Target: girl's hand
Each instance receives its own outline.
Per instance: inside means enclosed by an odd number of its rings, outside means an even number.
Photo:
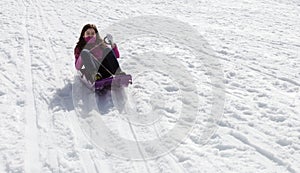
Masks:
[[[109,44],[112,45],[114,44],[113,40],[113,36],[111,34],[107,34],[105,38],[107,39]]]
[[[113,40],[113,36],[111,34],[107,34],[104,39],[105,39],[105,43],[107,39],[107,43],[111,45],[111,48],[114,48],[116,45]]]

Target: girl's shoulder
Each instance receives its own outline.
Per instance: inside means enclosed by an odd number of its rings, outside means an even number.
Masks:
[[[76,45],[74,49],[74,53],[78,53],[81,52],[81,49],[79,45]]]

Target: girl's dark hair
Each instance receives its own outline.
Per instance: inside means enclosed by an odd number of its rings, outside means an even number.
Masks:
[[[93,24],[86,24],[82,29],[79,39],[78,43],[77,41],[77,46],[78,46],[80,50],[82,50],[86,44],[86,42],[83,36],[84,36],[84,34],[87,30],[91,28],[95,30],[96,36],[96,45],[105,46],[106,46],[104,42],[101,38],[98,31],[96,26]]]

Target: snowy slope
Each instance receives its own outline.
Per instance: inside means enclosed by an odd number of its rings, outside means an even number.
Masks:
[[[0,73],[0,172],[152,172],[288,172],[300,172],[300,48],[300,3],[296,0],[258,0],[166,1],[155,0],[147,1],[71,1],[55,0],[42,2],[35,0],[20,0],[14,1],[2,0],[1,4]],[[82,27],[86,23],[95,23],[102,34],[112,32],[119,46],[121,55],[120,62],[125,71],[132,74],[134,79],[133,85],[123,90],[115,90],[103,96],[96,96],[82,85],[75,74],[73,51]],[[219,79],[224,82],[225,91],[223,114],[211,114],[215,86],[208,71],[211,65],[217,65],[216,71],[220,70]],[[175,140],[169,143],[162,138],[178,124],[179,116],[183,116],[185,121],[191,129],[182,128],[174,139],[187,129],[189,134],[183,141],[177,141],[178,146],[173,150],[164,146],[156,148],[152,142],[158,139],[159,144],[174,144]],[[156,26],[147,27],[166,19],[172,19],[161,23],[178,24],[177,32],[172,32],[173,27],[160,28],[168,35],[156,35]],[[203,46],[213,50],[212,54],[204,56],[192,51]],[[136,36],[125,29],[133,26],[145,28]],[[205,67],[203,57],[210,56],[216,63]],[[186,39],[199,34],[204,40]],[[184,35],[190,31],[186,28],[194,28],[194,35]],[[141,16],[145,18],[145,23],[135,23]],[[111,137],[104,127],[104,124],[113,132]],[[202,41],[203,45],[193,45],[194,41]],[[114,30],[119,24],[122,31]],[[155,15],[159,18],[152,18],[148,15]]]

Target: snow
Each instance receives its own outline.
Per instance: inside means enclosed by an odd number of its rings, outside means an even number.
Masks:
[[[71,1],[55,0],[47,1],[25,0],[7,1],[1,1],[0,40],[0,172],[129,172],[192,172],[266,172],[295,173],[300,172],[300,81],[300,20],[300,3],[296,0],[234,0],[165,1],[157,0],[144,1],[136,0]],[[97,96],[80,82],[74,68],[73,50],[81,30],[85,23],[95,23],[103,36],[107,33],[111,33],[118,44],[121,56],[119,60],[122,68],[133,76],[133,84],[126,89],[116,89],[101,96]]]

